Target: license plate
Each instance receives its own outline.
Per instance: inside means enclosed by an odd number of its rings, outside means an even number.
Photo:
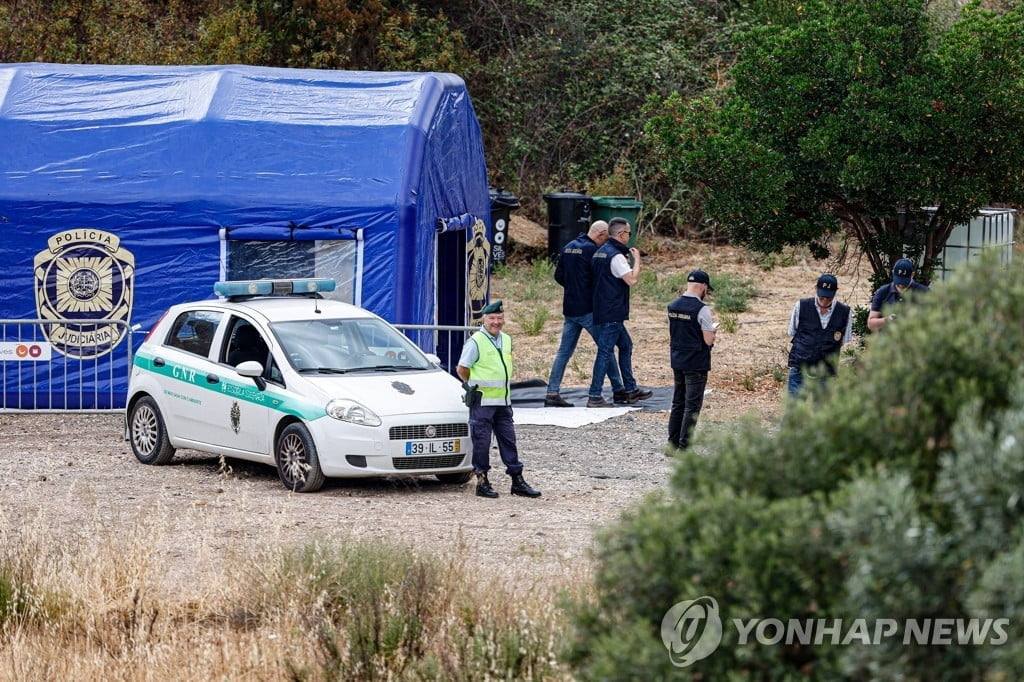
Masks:
[[[414,441],[406,441],[405,455],[427,455],[459,453],[461,450],[461,439],[450,439],[448,440]]]

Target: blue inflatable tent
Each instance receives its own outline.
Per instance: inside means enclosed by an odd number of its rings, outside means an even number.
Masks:
[[[0,320],[54,319],[28,339],[7,323],[0,339],[0,369],[5,390],[0,408],[111,408],[122,404],[127,380],[127,337],[140,344],[142,334],[170,304],[213,297],[212,286],[219,279],[334,277],[339,283],[336,297],[362,306],[397,324],[466,325],[487,299],[490,209],[481,133],[464,82],[456,75],[440,73],[374,73],[225,66],[133,66],[0,64]],[[432,351],[433,337],[425,334],[416,340]]]

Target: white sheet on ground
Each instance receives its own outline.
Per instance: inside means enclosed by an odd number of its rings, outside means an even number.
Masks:
[[[533,408],[523,407],[514,407],[514,422],[518,424],[541,425],[550,425],[574,428],[603,421],[641,408],[630,406],[628,407],[602,408],[592,408],[578,407],[568,408],[546,407]]]

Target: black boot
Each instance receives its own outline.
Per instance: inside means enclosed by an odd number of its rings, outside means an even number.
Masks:
[[[533,498],[541,497],[541,492],[532,488],[524,479],[523,475],[519,474],[512,475],[511,495],[522,496]]]
[[[490,484],[486,473],[476,473],[477,478],[476,495],[482,497],[493,499],[499,497],[499,495]]]

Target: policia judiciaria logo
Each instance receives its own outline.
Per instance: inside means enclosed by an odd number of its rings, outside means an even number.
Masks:
[[[97,229],[84,227],[63,231],[50,237],[46,249],[36,254],[34,261],[34,286],[37,311],[39,319],[53,319],[65,322],[43,325],[44,332],[53,349],[66,356],[76,358],[93,358],[108,354],[121,342],[126,334],[126,326],[99,322],[106,320],[119,320],[129,322],[133,303],[134,255],[120,246],[120,237]]]
[[[471,324],[479,324],[482,317],[482,310],[488,298],[488,270],[490,263],[491,245],[486,236],[486,226],[482,220],[477,219],[472,227],[472,237],[468,243],[467,252],[467,293],[470,311]]]

